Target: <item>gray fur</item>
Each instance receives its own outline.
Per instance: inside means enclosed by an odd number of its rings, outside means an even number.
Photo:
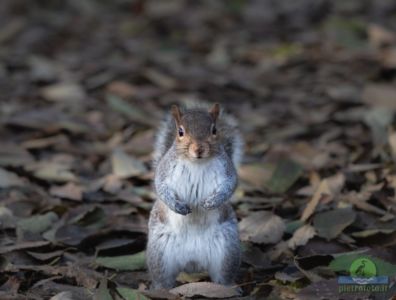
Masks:
[[[223,133],[218,149],[213,157],[196,162],[190,162],[183,158],[177,153],[175,145],[175,125],[173,120],[169,115],[159,131],[156,141],[154,155],[155,178],[154,185],[158,198],[150,214],[147,253],[147,262],[153,289],[174,287],[176,276],[182,271],[190,272],[207,271],[214,282],[226,285],[233,285],[240,263],[241,251],[236,217],[231,206],[227,202],[231,197],[237,185],[237,176],[236,167],[239,165],[242,153],[242,140],[234,120],[229,117],[222,115],[217,122],[218,130]],[[206,107],[191,109],[199,112],[207,111]]]

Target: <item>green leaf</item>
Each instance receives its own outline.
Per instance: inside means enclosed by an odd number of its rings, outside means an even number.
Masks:
[[[286,227],[285,232],[289,234],[293,234],[293,233],[305,224],[304,221],[300,220],[293,220],[295,221],[288,222],[286,225]]]
[[[39,234],[45,231],[50,228],[52,224],[56,222],[58,220],[58,216],[53,212],[49,212],[43,215],[35,215],[31,217],[24,219],[18,221],[17,226],[19,228],[23,230],[23,231],[27,231],[33,233]]]
[[[337,209],[317,214],[314,218],[313,222],[314,226],[317,230],[319,236],[327,239],[328,240],[332,239],[336,237],[347,227],[354,222],[355,218],[356,218],[356,214],[354,210],[350,208],[344,208],[342,209]]]
[[[97,257],[95,261],[98,265],[108,268],[123,271],[132,271],[142,269],[144,269],[146,265],[145,258],[145,252],[143,251],[133,255],[129,255],[110,257]]]
[[[396,266],[380,259],[369,255],[362,254],[358,254],[354,253],[355,254],[344,254],[337,257],[328,265],[334,271],[338,272],[345,271],[349,272],[349,270],[353,262],[354,261],[361,258],[367,258],[373,262],[376,266],[377,272],[376,276],[392,276],[396,275]]]
[[[106,279],[102,279],[98,288],[95,293],[94,299],[97,300],[113,300],[113,299],[107,286],[107,281]]]
[[[148,300],[150,299],[143,295],[138,291],[133,289],[120,287],[121,288],[117,288],[117,292],[126,300]]]
[[[288,160],[281,160],[277,165],[275,170],[270,180],[266,183],[266,187],[271,191],[275,193],[283,193],[287,191],[295,182],[299,178],[302,173],[302,167],[294,161]]]

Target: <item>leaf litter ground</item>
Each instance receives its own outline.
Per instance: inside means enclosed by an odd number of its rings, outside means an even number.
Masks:
[[[389,264],[396,264],[396,135],[395,130],[396,92],[396,5],[390,1],[348,1],[304,0],[293,3],[289,1],[143,1],[139,0],[101,1],[9,1],[3,2],[1,10],[0,50],[0,299],[176,299],[180,297],[283,299],[345,299],[366,298],[370,295],[339,295],[336,276],[344,271],[342,266],[362,254],[372,258],[394,282],[394,271]],[[146,291],[150,284],[145,265],[148,214],[155,198],[151,186],[153,174],[150,164],[155,129],[170,104],[192,100],[218,102],[239,119],[246,142],[246,154],[240,172],[240,185],[232,201],[239,219],[244,256],[237,282],[243,295],[236,295],[235,290],[208,283],[207,274],[181,274],[178,278],[180,286],[170,291]],[[374,296],[389,300],[396,292],[392,285],[388,293]]]

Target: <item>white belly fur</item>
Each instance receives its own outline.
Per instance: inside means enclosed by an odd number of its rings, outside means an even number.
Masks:
[[[167,183],[169,187],[175,191],[181,201],[185,201],[190,204],[192,210],[191,214],[184,216],[176,213],[168,208],[168,225],[163,227],[164,232],[168,238],[168,242],[164,250],[165,261],[181,270],[184,270],[188,272],[208,270],[212,267],[218,269],[218,264],[222,263],[224,256],[225,239],[219,223],[219,213],[217,209],[211,210],[205,210],[199,206],[199,202],[212,194],[220,183],[219,179],[223,177],[224,167],[219,161],[213,160],[207,163],[193,163],[186,161],[180,160],[176,167],[170,175]]]

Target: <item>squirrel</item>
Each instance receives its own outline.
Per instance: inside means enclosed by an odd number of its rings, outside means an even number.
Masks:
[[[151,289],[168,289],[174,287],[179,272],[198,272],[207,271],[213,282],[229,286],[233,284],[240,266],[241,254],[239,235],[236,215],[228,201],[235,191],[238,180],[236,170],[240,163],[242,155],[243,142],[235,120],[231,116],[223,114],[220,110],[220,106],[216,103],[210,109],[198,106],[181,109],[174,104],[155,140],[153,163],[154,169],[154,187],[158,197],[150,213],[147,249],[147,265],[152,282]]]

